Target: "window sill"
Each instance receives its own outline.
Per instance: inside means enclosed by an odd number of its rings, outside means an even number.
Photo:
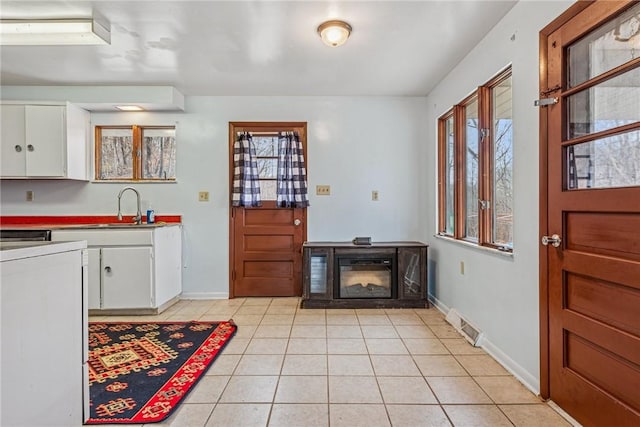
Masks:
[[[94,184],[107,184],[114,183],[119,184],[117,183],[136,184],[176,184],[178,180],[92,180],[91,183]]]
[[[472,248],[481,252],[490,253],[490,254],[502,256],[508,258],[513,258],[514,256],[513,250],[512,252],[499,251],[500,250],[479,245],[461,240],[455,239],[450,237],[438,235],[434,235],[434,237],[440,240],[460,245],[466,247]]]

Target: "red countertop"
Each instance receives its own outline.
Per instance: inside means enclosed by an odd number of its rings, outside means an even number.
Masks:
[[[130,215],[124,216],[120,222],[115,215],[100,215],[76,216],[67,215],[63,216],[0,216],[0,227],[5,229],[12,228],[41,228],[73,226],[88,224],[99,224],[128,223],[133,222],[134,216]],[[155,215],[155,223],[181,223],[181,215]],[[146,224],[146,216],[143,215],[142,221]]]

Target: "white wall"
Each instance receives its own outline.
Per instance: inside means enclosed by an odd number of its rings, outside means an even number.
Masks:
[[[539,391],[538,258],[538,177],[538,149],[539,145],[538,108],[533,106],[533,101],[538,98],[538,35],[540,30],[569,6],[571,2],[558,1],[548,2],[520,1],[474,49],[428,96],[428,133],[431,144],[427,156],[427,163],[433,167],[429,176],[428,194],[429,206],[437,206],[437,174],[436,119],[452,106],[511,63],[513,79],[514,172],[514,252],[512,258],[490,253],[438,238],[430,238],[430,258],[435,267],[432,272],[431,292],[443,308],[455,308],[468,320],[484,332],[486,349],[505,364],[533,390]],[[437,220],[432,208],[429,213],[428,236],[436,235]],[[465,264],[464,276],[460,271],[460,262]]]
[[[425,98],[394,97],[187,97],[185,113],[92,113],[92,125],[125,124],[177,124],[177,184],[136,184],[144,201],[151,201],[157,214],[183,214],[185,248],[184,295],[188,297],[228,297],[228,253],[229,171],[228,122],[233,121],[308,121],[308,169],[311,206],[308,211],[308,240],[349,240],[358,235],[370,236],[375,240],[412,240],[425,238],[427,218],[434,213],[427,209],[426,188],[428,170],[425,166]],[[118,192],[126,183],[89,183],[58,181],[1,181],[1,215],[116,215]],[[135,197],[127,193],[122,200],[125,213],[135,213]],[[331,196],[315,196],[315,187],[319,184],[331,185]],[[210,191],[210,203],[198,202],[198,191]],[[35,190],[35,202],[25,202],[25,190]],[[379,190],[380,201],[371,201],[371,190]]]

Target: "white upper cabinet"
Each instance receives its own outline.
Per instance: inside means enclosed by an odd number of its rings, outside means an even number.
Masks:
[[[0,178],[47,178],[85,180],[89,179],[90,112],[68,103],[64,105],[40,105],[0,104],[1,136],[0,144],[2,156]]]

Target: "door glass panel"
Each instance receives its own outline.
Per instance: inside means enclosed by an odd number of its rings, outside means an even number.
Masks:
[[[640,121],[640,68],[636,68],[593,87],[586,89],[568,97],[567,102],[568,116],[567,137],[570,139]]]
[[[494,142],[493,151],[493,190],[494,194],[493,201],[493,230],[492,243],[512,247],[513,241],[513,159],[512,97],[512,79],[511,76],[492,88],[492,114]]]
[[[255,146],[256,152],[257,157],[273,157],[277,156],[278,150],[277,146],[278,140],[278,136],[269,136],[253,135],[252,139]]]
[[[313,294],[326,294],[327,290],[327,255],[311,255],[310,260],[310,292]]]
[[[270,180],[260,179],[259,183],[261,200],[266,201],[272,201],[277,199],[276,195],[277,181],[275,180]]]
[[[270,178],[275,179],[277,176],[277,159],[267,158],[257,158],[258,174],[259,178]]]
[[[570,146],[565,149],[566,188],[571,189],[604,188],[619,187],[640,186],[640,129],[629,132]]]
[[[478,103],[476,98],[466,105],[465,112],[466,136],[465,152],[466,164],[466,180],[465,193],[466,207],[465,230],[465,237],[471,240],[477,241],[478,237],[478,202],[479,166],[478,147],[479,143],[478,136]]]
[[[454,232],[454,198],[455,178],[454,161],[455,157],[454,146],[454,126],[453,115],[445,121],[446,143],[446,148],[445,195],[445,233],[452,236]]]
[[[640,56],[640,2],[635,5],[615,19],[593,31],[578,41],[569,46],[567,50],[568,60],[568,87],[575,86]]]
[[[132,128],[111,129],[102,128],[100,134],[101,139],[100,144],[100,155],[101,161],[98,179],[130,179],[133,175],[133,158],[132,154],[133,146],[133,132]]]
[[[257,162],[261,199],[267,201],[277,199],[276,194],[277,181],[278,145],[278,135],[253,135],[252,139],[256,152]]]

